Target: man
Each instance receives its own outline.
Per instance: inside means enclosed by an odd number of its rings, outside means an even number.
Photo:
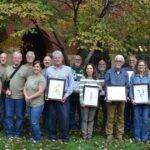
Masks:
[[[97,79],[101,81],[100,82],[102,86],[103,89],[100,93],[99,102],[99,106],[96,112],[95,117],[95,121],[94,125],[96,129],[97,128],[98,114],[100,107],[101,104],[102,108],[103,117],[102,124],[102,130],[104,131],[106,123],[107,117],[106,105],[106,101],[103,99],[105,99],[104,84],[104,79],[107,69],[107,64],[105,60],[101,59],[98,63],[97,74]]]
[[[107,119],[106,128],[107,142],[111,142],[111,141],[113,137],[113,132],[114,118],[116,118],[116,128],[117,128],[116,132],[116,136],[118,140],[122,141],[123,136],[124,132],[124,114],[125,102],[107,102]],[[105,79],[105,86],[109,85],[109,86],[113,85],[126,86],[127,89],[129,84],[128,78],[128,74],[127,73],[122,67],[124,63],[124,57],[122,55],[118,55],[115,57],[114,66],[106,72]]]
[[[51,141],[54,141],[58,139],[57,134],[57,126],[56,121],[57,123],[57,117],[59,121],[60,133],[60,138],[62,141],[63,142],[68,142],[69,138],[69,103],[68,99],[71,94],[73,90],[73,82],[74,84],[72,72],[70,67],[63,65],[63,55],[61,51],[59,51],[57,50],[52,53],[53,64],[55,65],[49,67],[46,72],[46,77],[49,78],[61,79],[65,80],[65,86],[64,95],[61,101],[58,101],[50,100],[49,110],[50,124],[49,128],[50,132],[49,132]]]
[[[0,80],[1,84],[0,95],[0,123],[3,124],[4,124],[4,120],[5,112],[4,114],[5,110],[5,104],[4,106],[5,102],[5,94],[4,87],[4,83],[6,76],[5,75],[7,64],[6,65],[7,61],[7,54],[5,53],[1,53],[0,58]]]
[[[137,59],[135,55],[130,55],[128,59],[128,66],[124,69],[129,70],[133,70],[133,72],[137,63]]]
[[[21,133],[23,127],[23,123],[25,107],[25,102],[23,92],[23,88],[28,75],[28,68],[23,65],[21,65],[22,58],[22,54],[19,52],[17,51],[13,53],[13,57],[12,59],[13,65],[10,66],[6,68],[6,77],[8,81],[10,79],[9,85],[6,91],[5,108],[5,126],[6,134],[8,138],[18,137],[22,134]],[[18,70],[16,72],[11,79],[10,78],[16,69]],[[15,117],[15,121],[14,119]]]
[[[74,60],[74,64],[72,68],[74,79],[74,88],[73,92],[70,97],[70,109],[69,116],[70,114],[69,119],[70,119],[69,122],[69,127],[71,130],[80,129],[81,121],[81,112],[80,108],[79,95],[79,84],[80,80],[82,77],[84,73],[82,66],[81,68],[82,63],[82,59],[80,55],[75,55]],[[77,124],[76,119],[76,111],[78,114],[78,120],[79,120]]]
[[[50,56],[48,55],[46,56],[45,56],[43,60],[44,68],[42,71],[42,73],[45,77],[46,73],[46,69],[51,65],[52,65],[52,60]]]
[[[35,59],[35,55],[33,51],[28,51],[26,55],[26,59],[27,63],[25,65],[28,69],[28,76],[32,75],[33,74],[33,70],[32,66],[33,68],[33,63]]]
[[[50,102],[46,100],[44,105],[43,116],[43,128],[46,135],[49,131],[49,117],[50,119],[49,115],[49,111],[48,110],[50,109],[48,109]],[[46,72],[47,68],[51,66],[52,62],[52,60],[50,56],[48,55],[46,56],[45,56],[43,60],[44,68],[42,71],[43,76],[45,77],[46,76]]]
[[[129,99],[125,105],[125,131],[129,131],[133,129],[133,107],[131,102]],[[124,68],[127,72],[129,72],[128,75],[129,75],[129,79],[130,81],[130,77],[131,75],[129,73],[131,73],[135,71],[135,67],[137,63],[137,59],[135,55],[130,55],[128,59],[128,66]]]

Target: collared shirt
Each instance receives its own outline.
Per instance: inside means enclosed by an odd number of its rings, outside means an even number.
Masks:
[[[48,67],[46,67],[42,69],[42,74],[45,78],[46,76],[46,71]]]
[[[134,74],[136,75],[132,75],[130,82],[130,98],[133,99],[133,84],[148,84],[150,87],[150,74],[142,76],[138,75],[140,74]]]
[[[114,68],[109,69],[106,73],[105,78],[105,85],[112,85],[127,86],[128,88],[129,84],[129,81],[127,72],[123,69],[117,70]]]
[[[46,78],[51,78],[60,79],[64,79],[66,81],[65,84],[65,95],[63,96],[68,97],[73,91],[73,89],[74,81],[71,68],[67,66],[63,65],[59,67],[53,66],[48,67],[46,71]]]
[[[122,86],[126,86],[126,89],[127,93],[126,93],[128,96],[129,90],[129,78],[127,72],[123,69],[117,70],[114,68],[109,69],[106,73],[105,78],[105,83],[106,87],[107,85]]]

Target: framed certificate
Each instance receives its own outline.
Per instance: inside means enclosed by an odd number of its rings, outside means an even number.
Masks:
[[[97,107],[98,105],[99,92],[99,88],[100,87],[96,86],[85,85],[84,88],[83,100],[83,104],[86,106]]]
[[[64,95],[65,84],[65,80],[62,79],[48,78],[48,87],[47,96],[47,100],[56,100],[61,101]]]
[[[107,101],[117,101],[115,102],[120,101],[126,101],[127,98],[126,93],[126,87],[124,86],[107,86],[106,89],[106,97]]]
[[[134,84],[133,87],[133,95],[134,99],[133,97],[135,103],[140,104],[150,104],[150,90],[148,84]]]

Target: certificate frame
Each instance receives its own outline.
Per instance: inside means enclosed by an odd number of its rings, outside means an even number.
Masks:
[[[84,106],[93,107],[98,107],[99,93],[99,87],[98,86],[84,85],[83,94],[83,104]]]
[[[106,99],[107,101],[118,102],[124,102],[128,99],[127,98],[126,86],[112,85],[108,86],[106,86]]]
[[[47,99],[45,100],[48,100],[61,101],[64,95],[65,87],[65,80],[63,79],[50,78],[46,79],[48,80],[47,83],[48,88],[47,89]]]
[[[132,85],[133,93],[133,101],[137,104],[150,104],[150,88],[148,84],[134,84]]]

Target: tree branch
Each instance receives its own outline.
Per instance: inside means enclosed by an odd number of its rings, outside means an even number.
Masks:
[[[65,64],[68,65],[69,65],[69,61],[66,51],[67,48],[61,43],[63,42],[60,42],[60,41],[56,33],[57,32],[52,31],[54,32],[52,32],[57,42],[56,42],[52,40],[51,39],[49,35],[39,26],[37,21],[33,19],[31,19],[31,20],[37,29],[43,34],[46,39],[48,39],[48,41],[49,41],[58,47],[62,52],[64,56]]]
[[[113,3],[112,0],[106,0],[102,3],[104,3],[104,6],[99,16],[100,19],[102,19],[107,13]]]
[[[87,65],[89,62],[91,58],[95,51],[96,50],[91,50],[88,54],[88,55],[84,62],[84,65]]]

